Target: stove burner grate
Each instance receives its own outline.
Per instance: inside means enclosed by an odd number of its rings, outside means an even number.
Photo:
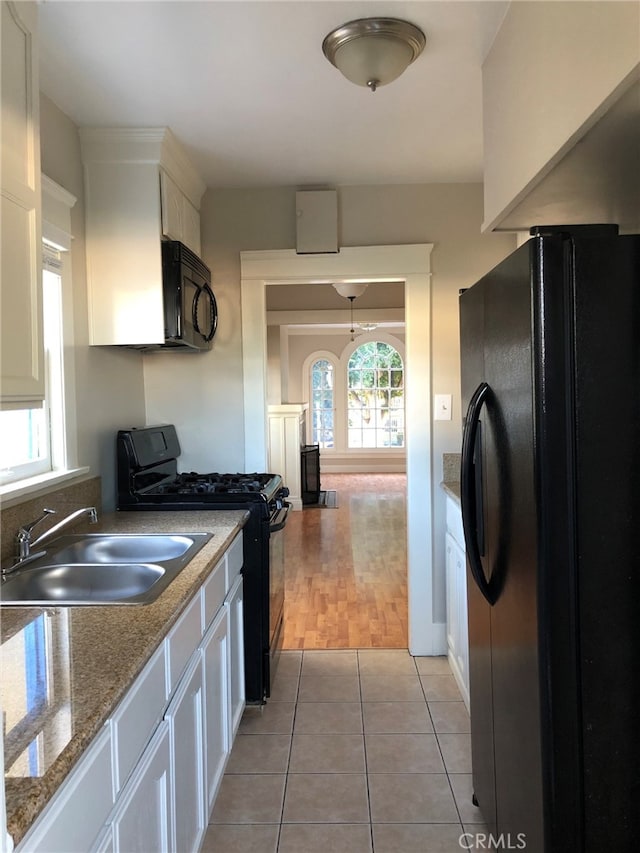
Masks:
[[[162,487],[162,493],[171,494],[233,494],[260,493],[271,479],[270,475],[253,473],[249,474],[224,474],[214,473],[202,474],[195,472],[185,472],[177,475],[174,481]]]

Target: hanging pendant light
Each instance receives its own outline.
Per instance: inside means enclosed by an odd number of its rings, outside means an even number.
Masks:
[[[354,300],[364,292],[368,286],[367,283],[353,282],[339,282],[332,285],[340,295],[348,299],[350,303],[351,337],[352,342],[354,339],[355,331],[353,313],[353,306]]]
[[[372,91],[397,79],[422,52],[426,43],[425,35],[418,27],[406,21],[393,18],[364,18],[348,22],[329,33],[325,38],[322,45],[324,55],[346,78],[357,85],[366,86]]]

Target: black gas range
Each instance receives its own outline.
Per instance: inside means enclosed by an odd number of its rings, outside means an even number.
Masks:
[[[178,472],[177,460],[181,452],[176,430],[172,424],[144,428],[120,430],[117,435],[118,510],[162,510],[243,509],[249,512],[249,519],[243,530],[244,562],[244,632],[246,701],[252,703],[262,703],[268,698],[282,641],[284,590],[284,555],[282,531],[285,525],[290,506],[286,500],[288,493],[280,475],[264,473],[216,473]]]

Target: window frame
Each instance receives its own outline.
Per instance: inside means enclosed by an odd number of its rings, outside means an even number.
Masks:
[[[405,413],[406,409],[405,398],[405,379],[406,373],[403,354],[394,343],[382,339],[382,335],[376,335],[372,333],[371,340],[365,340],[357,339],[353,342],[357,344],[346,360],[344,375],[345,383],[345,425],[346,429],[345,442],[345,450],[350,451],[359,451],[372,452],[392,450],[396,451],[405,449],[406,443]],[[359,446],[350,446],[350,440],[349,414],[352,408],[355,412],[355,407],[350,406],[350,393],[352,389],[350,383],[350,370],[364,370],[369,368],[351,367],[351,361],[358,350],[370,343],[384,344],[392,349],[398,356],[402,363],[402,384],[403,444],[399,445],[378,446],[377,442],[379,434],[384,434],[385,430],[377,425],[372,428],[376,442],[375,447]],[[390,405],[391,399],[389,397],[388,416],[389,418],[394,408]],[[372,411],[377,413],[386,407],[374,406]],[[361,438],[364,439],[366,431],[361,427]],[[379,368],[371,368],[372,371]],[[376,389],[381,388],[377,384]],[[393,387],[389,384],[389,390]]]
[[[71,251],[72,242],[71,223],[71,210],[76,202],[76,197],[43,174],[41,178],[42,202],[42,250],[44,255],[46,244],[59,252],[61,260],[60,325],[62,358],[61,379],[64,391],[58,418],[57,434],[49,443],[49,463],[45,470],[34,471],[32,462],[20,467],[20,476],[5,480],[0,486],[0,498],[5,506],[7,501],[38,491],[45,486],[65,481],[88,472],[89,467],[78,467],[75,391],[75,363],[72,355],[74,348],[73,299]],[[46,378],[45,393],[45,406],[49,406],[50,394],[48,365],[45,365]],[[45,286],[42,278],[39,285]]]
[[[329,454],[336,452],[338,440],[337,426],[339,417],[338,412],[339,389],[341,381],[340,375],[341,371],[340,359],[334,353],[324,350],[317,350],[309,355],[304,361],[302,369],[303,389],[304,398],[308,403],[309,408],[306,420],[306,434],[305,439],[308,444],[313,444],[313,388],[311,374],[314,363],[324,360],[332,364],[334,377],[333,400],[334,423],[333,430],[333,440],[334,446],[330,448],[321,448],[321,452]]]
[[[359,456],[372,455],[382,458],[386,455],[395,456],[407,453],[406,420],[406,347],[403,341],[390,333],[377,329],[357,336],[343,347],[340,355],[327,350],[315,350],[306,357],[302,366],[302,384],[303,400],[309,404],[310,411],[306,426],[306,440],[311,444],[312,434],[311,366],[317,361],[325,359],[333,364],[335,380],[334,389],[334,448],[321,449],[321,455],[351,456],[355,458]],[[348,366],[351,356],[362,344],[377,341],[389,344],[399,353],[403,364],[405,391],[404,409],[405,413],[405,439],[403,447],[364,448],[348,448]]]

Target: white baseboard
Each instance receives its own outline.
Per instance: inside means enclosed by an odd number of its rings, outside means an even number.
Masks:
[[[453,674],[463,699],[465,705],[468,711],[470,711],[469,690],[456,661],[455,657],[449,650],[448,657],[448,661]]]
[[[447,656],[446,623],[436,623],[426,624],[422,621],[416,626],[409,625],[409,651],[412,656]]]
[[[406,464],[405,460],[382,462],[368,460],[356,461],[344,461],[328,462],[321,459],[321,478],[323,473],[331,474],[346,473],[406,473]]]

